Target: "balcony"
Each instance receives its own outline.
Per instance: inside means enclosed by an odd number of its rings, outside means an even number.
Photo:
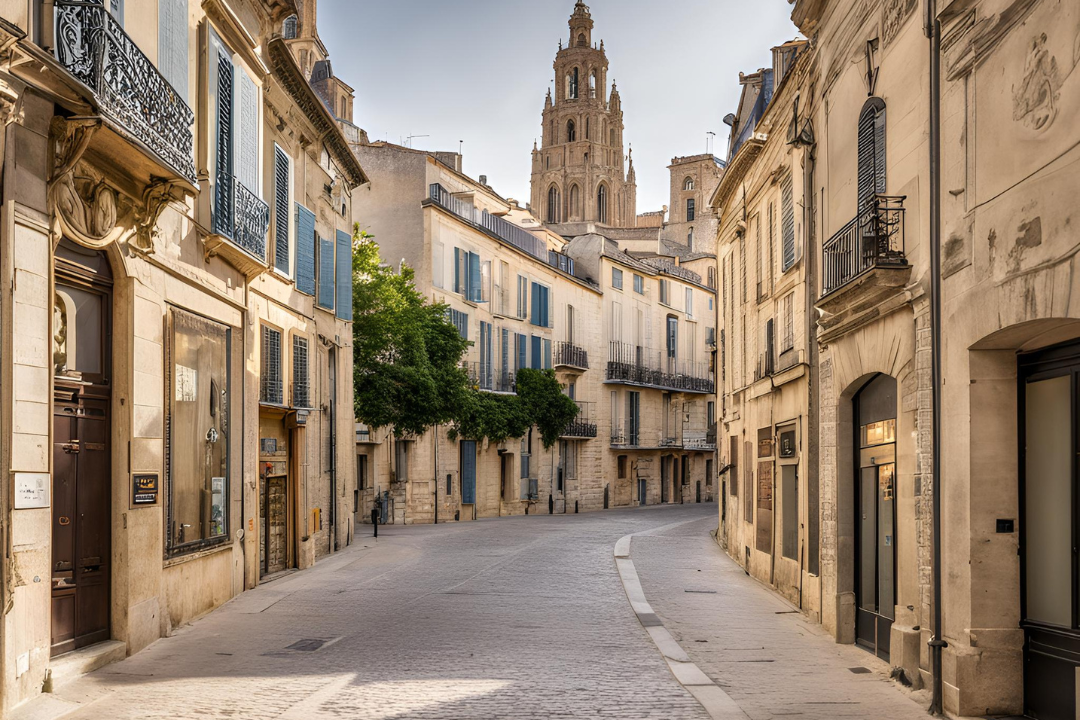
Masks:
[[[846,308],[874,303],[907,284],[911,269],[905,257],[905,211],[903,205],[905,197],[876,195],[859,214],[826,242],[823,248],[823,292],[817,306],[828,314],[835,314]]]
[[[562,367],[580,370],[585,370],[589,369],[588,355],[585,349],[568,342],[557,342],[555,346],[554,355],[554,364],[556,368]]]
[[[596,438],[598,433],[596,424],[595,403],[591,402],[577,402],[579,413],[563,432],[562,437],[570,439],[583,439]]]
[[[609,360],[607,365],[605,382],[609,384],[621,384],[648,387],[683,393],[710,394],[715,393],[715,382],[708,363],[697,363],[666,357],[661,357],[661,353],[641,346],[611,342],[609,346]]]
[[[511,394],[516,393],[516,384],[514,372],[498,370],[491,363],[467,362],[462,365],[467,373],[470,385],[477,390],[488,392]]]
[[[55,52],[57,60],[77,79],[91,90],[107,122],[115,127],[121,136],[127,136],[141,144],[155,164],[167,169],[193,187],[198,187],[193,159],[193,112],[131,39],[101,1],[55,0]]]
[[[440,184],[434,183],[429,186],[429,199],[437,205],[472,224],[486,230],[505,242],[530,255],[546,263],[558,266],[558,258],[552,259],[545,243],[538,237],[498,216],[490,214],[487,210],[480,211],[470,202],[455,197]]]
[[[640,441],[639,432],[639,428],[635,425],[628,423],[622,423],[613,420],[611,427],[611,435],[610,442],[611,446],[618,448],[624,448],[637,447]]]
[[[270,216],[268,205],[251,191],[234,176],[227,173],[219,173],[215,191],[215,211],[212,218],[213,235],[206,239],[205,247],[209,255],[219,254],[240,270],[250,277],[266,270],[267,256],[267,237]]]

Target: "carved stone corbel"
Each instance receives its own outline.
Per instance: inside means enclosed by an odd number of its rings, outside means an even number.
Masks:
[[[135,211],[135,224],[136,232],[134,240],[135,248],[146,253],[152,253],[154,249],[154,240],[158,233],[157,223],[161,214],[170,203],[182,199],[174,195],[174,189],[180,185],[179,181],[158,179],[148,185],[143,193],[141,206]]]

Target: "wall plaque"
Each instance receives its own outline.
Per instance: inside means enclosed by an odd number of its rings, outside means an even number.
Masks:
[[[34,509],[50,507],[50,499],[51,477],[49,473],[14,472],[14,479],[15,496],[14,509]]]
[[[132,504],[137,506],[156,505],[158,502],[159,490],[159,477],[157,473],[151,473],[136,473],[132,474],[133,496]]]

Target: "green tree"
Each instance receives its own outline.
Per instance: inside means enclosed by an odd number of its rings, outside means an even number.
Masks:
[[[538,370],[526,369],[518,372],[516,377],[517,395],[521,402],[524,415],[540,432],[544,447],[548,449],[554,446],[569,424],[577,415],[580,410],[574,401],[562,393],[562,389],[552,370]]]
[[[374,427],[393,427],[398,436],[421,434],[431,425],[455,421],[469,404],[471,391],[466,373],[459,364],[469,344],[448,319],[446,305],[429,303],[415,288],[413,269],[403,265],[399,272],[381,262],[378,244],[357,226],[354,231],[353,256],[354,289],[353,293],[354,403],[356,419]]]

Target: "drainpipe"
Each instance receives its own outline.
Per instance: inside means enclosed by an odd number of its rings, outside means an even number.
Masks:
[[[941,484],[941,395],[942,379],[941,356],[941,262],[940,143],[941,139],[940,116],[940,23],[937,19],[936,0],[927,0],[926,32],[930,42],[930,265],[930,285],[932,353],[932,479],[933,589],[933,637],[929,644],[932,661],[932,699],[929,711],[936,716],[943,713],[942,649],[948,645],[943,639],[942,620],[942,533],[941,510],[942,501]]]
[[[433,443],[434,449],[433,453],[434,457],[434,524],[438,525],[438,491],[440,479],[438,460],[439,428],[438,422],[434,427],[434,438]]]

